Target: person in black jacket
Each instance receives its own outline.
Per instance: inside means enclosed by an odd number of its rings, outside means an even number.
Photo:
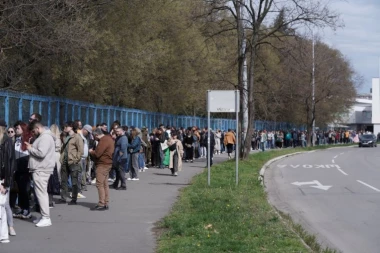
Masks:
[[[185,157],[185,161],[188,162],[190,161],[192,164],[194,155],[193,153],[194,149],[193,145],[194,141],[193,135],[191,130],[187,130],[186,134],[183,139],[183,140],[185,151],[186,156]]]
[[[211,128],[210,131],[210,168],[213,164],[213,157],[215,142],[215,136]],[[203,144],[206,148],[207,151],[208,147],[208,129],[206,126],[205,130],[204,139],[202,140],[203,142]],[[208,157],[206,160],[206,167],[208,162]],[[208,152],[207,153],[208,155]],[[207,158],[207,155],[206,156]]]
[[[14,229],[12,211],[10,207],[9,200],[9,191],[13,186],[15,166],[15,151],[13,142],[11,138],[7,136],[6,129],[7,126],[5,120],[0,120],[0,181],[2,181],[2,185],[8,190],[6,203],[5,208],[7,217],[7,221],[9,228],[9,234],[15,237],[16,233]]]

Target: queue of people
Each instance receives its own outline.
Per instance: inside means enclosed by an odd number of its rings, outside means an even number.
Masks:
[[[50,210],[59,204],[76,205],[81,198],[85,198],[85,192],[88,185],[96,185],[98,192],[98,201],[91,210],[96,211],[104,211],[109,209],[109,188],[121,191],[127,190],[127,181],[135,182],[140,180],[140,174],[150,168],[164,169],[168,168],[172,176],[178,176],[182,168],[182,162],[191,162],[199,158],[206,158],[207,154],[208,129],[193,127],[185,129],[161,125],[150,132],[146,127],[141,128],[122,126],[119,121],[114,121],[110,128],[104,123],[93,126],[87,124],[83,125],[80,120],[65,122],[61,132],[59,126],[54,124],[49,127],[42,124],[42,115],[33,112],[28,122],[17,121],[9,128],[4,120],[0,120],[0,178],[1,182],[0,191],[0,243],[9,243],[9,236],[16,236],[13,219],[31,219],[33,210],[40,213],[40,217],[32,221],[36,227],[47,227],[52,225]],[[214,131],[210,129],[210,167],[214,156],[227,150],[230,158],[235,144],[235,133],[231,130],[226,132],[219,130]],[[54,195],[59,197],[54,199]]]
[[[265,150],[270,149],[296,147],[306,147],[308,135],[307,131],[292,130],[288,131],[272,131],[263,130],[259,131],[255,131],[252,137],[251,142],[251,150]],[[316,145],[348,144],[349,143],[355,142],[355,137],[363,133],[361,132],[357,133],[356,131],[348,130],[330,130],[328,131],[316,131],[311,137],[311,141]]]

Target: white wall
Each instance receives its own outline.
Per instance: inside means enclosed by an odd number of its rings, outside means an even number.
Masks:
[[[374,125],[374,134],[376,134],[380,132],[380,89],[379,78],[372,78],[372,122]]]

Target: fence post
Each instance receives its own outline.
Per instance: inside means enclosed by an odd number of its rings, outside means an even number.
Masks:
[[[33,105],[33,101],[34,103],[33,97],[30,102],[30,108],[29,106],[30,110],[30,114],[29,112],[30,115],[34,113],[33,108],[34,110]],[[28,119],[29,121],[29,118]]]
[[[110,116],[111,118],[110,112],[110,108],[108,108],[107,111],[107,126],[110,127]]]
[[[48,104],[48,113],[47,124],[50,128],[51,122],[51,103],[49,99]]]
[[[18,119],[22,121],[22,114],[23,104],[23,100],[24,99],[20,98],[18,104]]]
[[[58,121],[56,121],[57,125],[59,126],[61,125],[60,118],[60,101],[58,101],[60,100],[56,101],[56,119],[58,119]]]
[[[4,119],[8,125],[8,126],[10,125],[9,118],[9,97],[10,96],[6,95],[4,103],[5,109],[5,119]]]

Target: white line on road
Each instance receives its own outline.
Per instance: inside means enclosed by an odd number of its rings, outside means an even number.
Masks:
[[[333,158],[332,163],[335,163],[335,160]]]
[[[345,153],[340,153],[340,155],[343,155]]]
[[[333,157],[335,158],[334,159],[338,157],[338,155],[337,155]]]
[[[380,192],[380,190],[374,187],[359,180],[356,181],[374,190],[378,192]]]
[[[342,170],[338,168],[339,171],[343,174],[347,176],[349,174],[346,173]]]

